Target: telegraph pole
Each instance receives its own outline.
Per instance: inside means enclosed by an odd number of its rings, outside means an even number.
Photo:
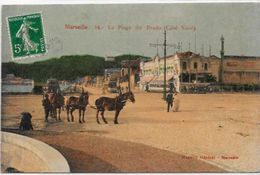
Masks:
[[[163,99],[166,100],[166,54],[167,56],[166,49],[166,45],[167,47],[166,42],[166,29],[164,32],[164,44],[163,42],[164,50],[164,79],[163,94]]]
[[[201,56],[204,56],[204,44],[202,44],[201,49]]]
[[[129,93],[131,89],[130,84],[131,86],[130,77],[131,79],[130,72],[130,65],[131,67],[130,63],[130,59],[128,59],[128,87]]]
[[[158,47],[162,45],[158,43],[158,39],[157,38],[157,43],[156,44],[152,43],[149,44],[151,48],[152,47],[156,47],[157,52],[156,56],[159,56]]]
[[[195,43],[194,48],[194,52],[196,55],[196,32],[195,34],[195,41],[194,45]]]
[[[209,58],[211,55],[211,45],[209,45]]]
[[[158,52],[158,46],[162,46],[164,49],[164,70],[163,68],[164,72],[163,88],[163,99],[166,100],[166,61],[167,51],[166,53],[167,47],[173,47],[175,49],[180,49],[181,45],[180,47],[180,44],[176,45],[178,44],[167,44],[166,35],[166,30],[164,30],[164,40],[163,44],[158,44],[158,41],[157,44],[154,44],[150,43],[150,46],[153,47],[157,47],[157,54]]]
[[[221,84],[223,84],[224,80],[224,65],[223,67],[224,61],[224,38],[222,34],[220,41],[221,39],[221,52],[220,50],[221,58],[220,72],[220,76],[219,79]]]

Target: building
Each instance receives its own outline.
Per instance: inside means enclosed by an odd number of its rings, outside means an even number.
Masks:
[[[188,51],[189,52],[178,53],[166,57],[166,81],[170,81],[177,78],[173,76],[178,76],[180,83],[199,83],[208,82],[211,76],[211,81],[218,81],[219,75],[219,69],[220,59],[215,56],[205,57],[195,53]],[[164,75],[164,58],[160,58],[159,56],[155,56],[152,60],[153,61],[143,62],[140,63],[140,88],[144,90],[144,86],[148,84],[154,84],[157,86],[163,85]]]
[[[196,85],[203,83],[208,83],[217,82],[224,85],[256,85],[260,87],[260,57],[248,56],[224,55],[224,38],[225,37],[221,36],[221,52],[220,50],[221,59],[213,55],[207,57],[196,54],[189,51],[187,52],[177,53],[173,55],[166,57],[166,79],[168,83],[177,77],[178,77],[181,84],[192,83]],[[143,62],[140,63],[140,89],[144,90],[147,85],[155,86],[162,90],[163,85],[164,73],[164,58],[160,58],[159,56],[155,56],[152,60],[153,61]]]
[[[224,84],[251,84],[260,85],[260,57],[244,56],[237,56],[225,55],[224,58],[224,65],[223,63],[224,71]]]
[[[224,37],[222,36],[220,40],[221,40],[221,52],[220,50],[221,58],[221,62],[219,67],[221,80],[220,83],[226,84],[247,85],[249,84],[254,85],[260,86],[260,57],[248,56],[224,55]]]
[[[218,81],[219,79],[219,69],[220,59],[217,57],[213,55],[209,57],[201,56],[201,55],[190,52],[186,52],[182,53],[178,53],[176,54],[178,58],[180,61],[180,72],[181,70],[180,77],[180,82],[183,83],[195,83],[193,82],[203,83],[213,81]],[[209,77],[213,77],[213,79],[211,78]]]
[[[120,83],[121,81],[121,86],[126,87],[130,86],[130,89],[132,89],[136,87],[138,82],[140,81],[140,76],[139,78],[140,70],[140,62],[141,58],[138,58],[134,60],[125,60],[121,61],[121,76]]]
[[[113,80],[111,81],[116,81],[120,78],[121,74],[121,69],[119,68],[107,68],[109,69],[105,69],[104,72],[104,81],[109,81]]]
[[[114,62],[115,61],[115,57],[111,56],[106,56],[105,59],[105,61],[109,61]]]
[[[31,93],[33,91],[34,85],[34,80],[28,79],[23,79],[20,77],[15,77],[15,75],[13,74],[7,74],[5,78],[2,79],[2,93]]]

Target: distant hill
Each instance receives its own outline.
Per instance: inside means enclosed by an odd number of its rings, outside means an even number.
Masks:
[[[137,55],[124,55],[116,56],[114,62],[105,62],[105,58],[101,57],[89,55],[70,55],[68,56],[63,56],[59,58],[54,58],[43,61],[36,62],[29,64],[20,64],[12,62],[2,63],[2,74],[3,78],[6,74],[13,74],[20,77],[33,79],[37,82],[46,82],[50,78],[56,78],[60,80],[73,80],[78,77],[82,77],[86,75],[94,76],[97,75],[103,75],[104,70],[105,68],[120,67],[120,62],[123,60],[130,59],[130,60],[138,58],[147,59],[149,58]]]

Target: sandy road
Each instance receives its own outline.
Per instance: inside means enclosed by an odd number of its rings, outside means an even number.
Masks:
[[[100,136],[95,136],[92,134],[98,131],[94,131],[64,132],[66,133],[40,131],[26,132],[22,132],[15,130],[8,130],[6,131],[22,134],[42,141],[50,145],[59,151],[67,159],[71,172],[76,173],[82,173],[86,172],[99,173],[104,172],[108,173],[113,172],[129,172],[133,173],[140,172],[181,172],[226,172],[222,169],[198,160],[183,159],[182,156],[172,152],[141,144],[130,142],[121,141]]]
[[[4,96],[2,104],[2,126],[9,127],[16,127],[19,120],[19,113],[23,111],[28,111],[33,114],[35,130],[64,133],[75,132],[80,133],[80,137],[91,136],[104,137],[108,139],[115,139],[119,141],[142,144],[151,147],[182,155],[181,159],[191,161],[199,159],[203,161],[220,167],[228,171],[243,172],[253,172],[260,171],[260,112],[259,105],[260,94],[220,94],[182,95],[181,99],[180,112],[174,113],[166,113],[166,104],[161,99],[161,94],[152,93],[135,92],[136,100],[135,104],[128,103],[125,109],[121,112],[118,125],[112,124],[114,112],[107,112],[105,115],[110,123],[106,125],[104,124],[98,125],[96,122],[94,109],[88,108],[86,115],[86,124],[80,124],[76,122],[72,123],[67,123],[65,111],[62,115],[63,122],[58,122],[52,121],[47,124],[43,122],[43,111],[41,105],[41,96],[35,96],[31,95],[23,96]],[[90,102],[94,105],[94,100],[101,95],[99,90],[92,88],[87,89],[93,94],[90,97]],[[76,118],[77,120],[77,113],[75,113]]]

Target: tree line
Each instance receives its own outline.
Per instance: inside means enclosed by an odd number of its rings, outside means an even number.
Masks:
[[[89,55],[69,55],[67,56],[62,56],[59,58],[53,58],[46,60],[32,63],[28,64],[22,64],[11,62],[6,63],[2,63],[2,77],[5,77],[6,74],[13,74],[19,77],[33,79],[37,82],[46,82],[50,78],[55,78],[59,80],[73,80],[79,77],[82,77],[88,75],[92,76],[103,75],[105,68],[110,68],[121,67],[121,61],[130,59],[131,60],[140,58],[145,59],[149,58],[137,55],[124,55],[116,56],[114,61],[106,62],[104,57],[101,57]]]

